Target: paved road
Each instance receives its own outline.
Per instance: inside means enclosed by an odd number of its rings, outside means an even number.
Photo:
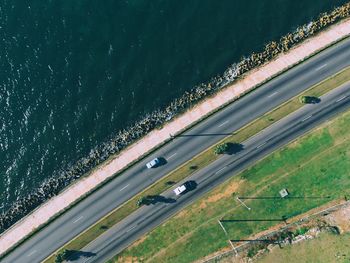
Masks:
[[[163,222],[168,218],[219,184],[241,171],[245,168],[278,148],[284,145],[340,112],[350,108],[350,83],[346,84],[323,97],[321,101],[318,105],[308,105],[295,112],[242,143],[243,148],[240,152],[233,155],[226,155],[216,161],[204,169],[199,171],[173,187],[180,185],[186,181],[195,181],[197,184],[196,188],[183,195],[178,197],[173,193],[172,188],[162,194],[165,201],[143,207],[106,232],[106,233],[81,250],[90,253],[90,257],[85,257],[81,256],[76,262],[104,262],[123,250],[126,247],[146,233]]]
[[[330,48],[318,55],[269,82],[206,120],[154,153],[145,162],[157,156],[162,156],[167,160],[167,164],[156,169],[147,170],[143,163],[137,164],[108,184],[82,201],[76,206],[60,217],[32,238],[24,243],[5,258],[2,262],[40,262],[58,248],[90,226],[104,215],[120,205],[148,186],[211,145],[258,117],[299,93],[310,86],[350,65],[350,38]]]

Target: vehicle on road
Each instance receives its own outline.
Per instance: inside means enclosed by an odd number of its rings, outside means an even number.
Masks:
[[[158,158],[154,158],[154,159],[147,163],[146,166],[148,169],[157,167],[160,163],[160,159]]]
[[[176,195],[178,196],[185,192],[187,189],[185,184],[182,185],[177,187],[173,190]]]

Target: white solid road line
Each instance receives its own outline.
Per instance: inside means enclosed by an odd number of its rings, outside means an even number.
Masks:
[[[267,97],[269,98],[277,94],[279,92],[275,92],[271,94]]]
[[[73,224],[77,223],[79,221],[84,217],[82,216],[78,218],[74,221],[73,220]]]
[[[128,187],[129,185],[129,184],[120,189],[120,191],[122,191]]]
[[[228,123],[228,120],[224,122],[219,125],[218,127],[221,127]]]
[[[28,257],[29,257],[36,253],[38,251],[35,250],[33,251],[29,254],[28,253]]]
[[[327,64],[325,64],[315,69],[315,71],[318,71],[327,66]]]
[[[175,156],[177,153],[175,153],[170,156],[166,158],[168,160]]]
[[[311,115],[309,116],[308,116],[305,118],[300,121],[303,122],[307,120],[313,116]]]
[[[348,97],[346,96],[344,96],[335,101],[338,102]]]

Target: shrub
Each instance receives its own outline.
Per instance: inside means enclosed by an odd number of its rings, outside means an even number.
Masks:
[[[218,155],[219,154],[223,154],[227,152],[229,148],[229,144],[227,143],[222,143],[224,144],[216,145],[214,149],[214,153]]]

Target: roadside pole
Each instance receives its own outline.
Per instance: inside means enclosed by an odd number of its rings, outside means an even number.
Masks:
[[[219,225],[220,225],[224,232],[226,236],[228,235],[227,231],[225,229],[220,220],[218,220]]]
[[[241,199],[240,200],[238,196],[237,199],[244,207],[246,207],[250,212],[251,208],[246,205]]]

